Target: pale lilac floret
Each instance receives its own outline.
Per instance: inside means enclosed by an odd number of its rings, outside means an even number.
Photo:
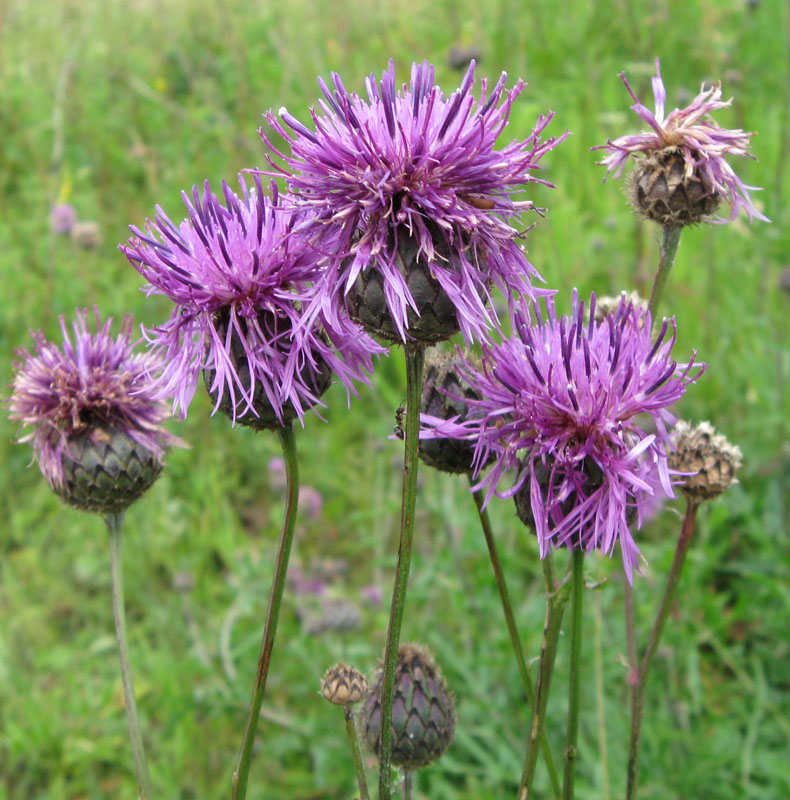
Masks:
[[[59,318],[64,342],[60,345],[49,342],[40,331],[32,333],[35,344],[35,353],[20,348],[18,355],[22,360],[14,363],[15,375],[9,405],[11,419],[30,429],[18,440],[31,445],[41,470],[50,485],[60,487],[63,483],[63,460],[70,438],[93,431],[95,426],[109,426],[119,429],[162,461],[167,446],[182,443],[160,426],[169,415],[167,405],[160,401],[152,381],[163,365],[154,354],[134,351],[140,341],[131,341],[132,317],[127,314],[117,336],[112,335],[110,317],[102,325],[97,309],[93,310],[95,333],[90,330],[88,310],[77,310],[71,337],[64,318]]]
[[[749,151],[749,140],[753,134],[739,129],[723,129],[710,116],[711,112],[731,106],[732,100],[723,101],[720,81],[706,89],[704,85],[689,106],[683,109],[675,109],[665,116],[666,91],[660,73],[659,59],[656,59],[656,77],[651,79],[656,109],[652,112],[640,102],[623,73],[618,74],[635,103],[631,108],[652,129],[643,133],[622,136],[592,149],[605,149],[609,154],[599,163],[607,167],[607,176],[619,177],[630,155],[656,152],[666,148],[677,148],[684,160],[687,178],[696,172],[710,192],[719,194],[731,204],[731,213],[728,220],[717,219],[722,222],[735,220],[741,207],[750,219],[769,221],[753,204],[748,192],[760,189],[743,184],[724,156],[730,155],[754,158]]]
[[[494,313],[485,307],[492,281],[509,296],[515,291],[534,296],[548,293],[533,289],[531,282],[541,277],[525,256],[513,219],[526,210],[538,210],[530,200],[514,198],[529,181],[552,185],[531,175],[545,154],[566,137],[540,139],[553,114],[539,116],[530,135],[495,150],[496,141],[506,127],[513,102],[526,85],[521,81],[506,90],[504,72],[488,96],[486,81],[481,81],[480,100],[474,96],[474,61],[458,90],[446,97],[435,83],[434,68],[426,62],[412,65],[410,82],[398,89],[392,61],[379,82],[372,73],[365,81],[367,100],[347,90],[334,72],[331,87],[318,79],[324,97],[311,112],[314,129],[307,128],[284,109],[265,115],[272,128],[291,144],[290,156],[278,152],[262,131],[261,136],[273,152],[286,162],[289,172],[270,159],[271,166],[287,175],[288,185],[301,204],[310,210],[310,232],[320,251],[333,256],[325,276],[320,305],[328,314],[342,301],[363,269],[381,270],[388,310],[403,341],[408,337],[407,309],[416,305],[404,278],[395,265],[398,237],[414,236],[419,244],[421,258],[430,262],[433,275],[455,305],[460,329],[467,340],[484,338]],[[437,252],[433,231],[438,231],[449,248],[459,253],[459,265],[453,268]]]
[[[585,322],[585,303],[574,294],[573,315],[557,318],[552,299],[546,301],[546,315],[533,305],[534,322],[521,312],[514,315],[514,336],[493,346],[483,345],[481,371],[466,363],[466,376],[482,400],[467,399],[471,417],[462,423],[423,417],[424,436],[446,436],[476,441],[474,465],[478,474],[492,452],[495,458],[491,471],[473,488],[486,491],[486,503],[494,493],[501,497],[515,496],[529,478],[530,499],[541,556],[558,545],[612,553],[619,544],[629,582],[640,553],[629,528],[633,517],[639,527],[659,494],[672,497],[671,472],[667,465],[668,428],[675,420],[668,408],[682,396],[687,385],[695,381],[704,367],[694,369],[694,355],[688,364],[678,364],[670,355],[675,341],[674,322],[664,321],[655,342],[651,341],[649,314],[622,299],[618,310],[600,322],[594,321],[594,294],[590,302],[589,322]],[[652,416],[655,432],[647,434],[638,418],[637,414]],[[505,474],[518,477],[506,491],[497,488]],[[547,483],[539,483],[538,474],[548,475]]]
[[[133,236],[122,250],[135,268],[148,280],[147,293],[165,295],[176,304],[169,320],[145,333],[167,365],[158,381],[163,395],[174,395],[174,410],[185,416],[203,369],[213,372],[212,392],[218,409],[227,392],[235,418],[257,413],[253,404],[255,388],[261,385],[279,420],[289,402],[301,421],[305,410],[319,403],[308,377],[322,358],[349,391],[354,379],[365,380],[365,371],[372,371],[372,355],[384,351],[349,320],[337,317],[330,326],[320,314],[312,325],[302,324],[303,309],[315,291],[311,284],[320,274],[313,249],[306,249],[303,239],[294,233],[295,213],[280,202],[274,183],[268,200],[256,176],[254,190],[241,179],[239,196],[223,182],[224,204],[206,183],[202,193],[195,186],[191,197],[182,194],[189,215],[176,227],[158,206],[155,219],[147,221],[144,232],[132,227]],[[239,378],[237,354],[231,350],[234,339],[249,367],[249,381]]]

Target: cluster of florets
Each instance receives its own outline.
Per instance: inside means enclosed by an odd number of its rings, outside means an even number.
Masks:
[[[539,117],[529,138],[495,149],[495,142],[506,127],[512,104],[525,86],[521,81],[506,91],[504,72],[489,96],[484,79],[479,102],[473,94],[474,61],[457,91],[446,97],[435,82],[433,65],[413,64],[410,82],[398,89],[392,61],[379,82],[373,74],[366,81],[367,101],[346,90],[339,76],[332,74],[332,88],[319,81],[324,97],[312,114],[312,131],[285,110],[265,115],[272,128],[290,143],[291,156],[280,154],[291,171],[272,165],[285,174],[291,191],[310,212],[307,225],[321,252],[333,253],[324,276],[318,304],[324,310],[341,308],[360,275],[372,270],[382,277],[382,290],[394,327],[392,340],[406,341],[412,334],[408,311],[421,313],[398,256],[400,246],[412,239],[419,258],[453,304],[458,327],[467,340],[486,338],[493,319],[486,305],[492,281],[509,296],[514,290],[535,296],[530,281],[540,276],[527,260],[510,221],[524,211],[535,209],[531,201],[512,197],[525,184],[539,180],[532,175],[544,155],[565,137],[540,139],[553,114]]]
[[[257,180],[252,192],[242,179],[240,196],[223,183],[224,205],[206,184],[202,196],[195,187],[191,198],[183,194],[189,215],[177,228],[160,208],[155,219],[147,223],[145,232],[132,228],[134,236],[122,250],[148,282],[148,294],[164,294],[176,304],[169,320],[147,334],[167,365],[158,381],[163,395],[174,397],[174,408],[185,414],[203,370],[216,407],[226,409],[234,420],[261,427],[284,425],[318,403],[332,373],[348,388],[372,368],[371,355],[383,351],[347,319],[335,317],[333,325],[324,325],[322,313],[313,324],[303,324],[303,311],[322,272],[312,251],[294,231],[298,213],[280,203],[275,185],[269,200]]]
[[[161,463],[166,447],[179,442],[161,426],[168,413],[167,407],[159,401],[153,382],[163,366],[156,354],[135,352],[136,342],[131,339],[132,317],[125,317],[119,333],[114,337],[111,331],[112,318],[101,323],[98,310],[94,309],[95,332],[91,330],[88,310],[78,310],[71,336],[64,318],[59,318],[64,341],[61,346],[47,340],[42,332],[34,332],[35,353],[20,349],[10,402],[10,417],[23,425],[23,434],[19,440],[30,444],[43,474],[52,488],[59,489],[64,483],[64,460],[68,459],[69,442],[78,437],[92,438],[105,436],[107,430],[118,430],[152,454]]]
[[[744,184],[727,161],[726,156],[752,157],[749,151],[749,140],[753,134],[739,129],[727,129],[720,126],[710,117],[710,113],[730,106],[731,100],[723,101],[720,82],[701,90],[688,107],[674,110],[665,116],[666,92],[656,58],[656,76],[651,80],[656,108],[654,113],[640,102],[623,73],[619,75],[635,103],[631,108],[652,130],[618,137],[595,149],[605,149],[608,153],[600,163],[607,167],[607,173],[619,177],[630,156],[643,156],[631,181],[635,207],[649,217],[665,225],[680,225],[703,221],[713,212],[721,199],[726,199],[731,208],[730,221],[743,209],[750,219],[768,220],[753,204],[748,191],[756,189]]]
[[[425,436],[446,436],[471,439],[475,442],[474,466],[477,474],[493,455],[493,467],[474,489],[486,491],[486,503],[495,492],[501,497],[516,497],[520,515],[536,532],[542,555],[557,545],[612,553],[618,543],[629,580],[640,555],[629,528],[635,518],[639,526],[655,493],[673,496],[666,452],[668,425],[675,421],[668,409],[700,374],[702,368],[694,369],[694,355],[688,364],[679,365],[670,355],[675,341],[674,324],[665,319],[655,342],[651,338],[649,313],[622,298],[616,312],[597,321],[593,294],[587,322],[584,303],[574,295],[572,315],[558,318],[551,298],[545,302],[545,314],[537,304],[514,315],[514,335],[493,346],[484,345],[479,370],[466,361],[465,378],[482,399],[466,399],[472,413],[464,422],[429,419]],[[637,415],[650,415],[656,431],[645,431]],[[511,474],[511,486],[499,490],[500,479]]]

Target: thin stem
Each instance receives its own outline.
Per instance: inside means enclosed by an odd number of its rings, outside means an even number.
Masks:
[[[121,548],[122,526],[124,511],[108,514],[105,518],[109,539],[113,610],[120,660],[121,672],[127,721],[135,769],[140,792],[140,800],[150,800],[153,796],[151,781],[145,754],[133,684],[132,674],[129,660],[124,605]]]
[[[350,705],[344,707],[345,725],[348,738],[350,743],[355,769],[360,796],[359,800],[369,800],[369,792],[366,779],[363,760],[353,711]]]
[[[504,573],[499,557],[488,514],[483,505],[483,494],[475,491],[473,495],[488,549],[511,643],[517,663],[523,687],[526,693],[531,708],[535,709],[535,695],[524,655],[520,637],[517,629]],[[555,797],[560,798],[561,786],[546,734],[542,730],[540,742]],[[470,472],[468,476],[471,485],[473,480]]]
[[[420,344],[405,345],[407,380],[407,395],[402,500],[399,547],[385,652],[382,687],[381,745],[379,779],[379,800],[391,800],[392,791],[391,751],[392,741],[391,727],[395,672],[410,566],[416,502],[416,482],[419,462],[417,457],[424,349]]]
[[[601,767],[602,791],[602,800],[611,800],[607,747],[607,737],[604,696],[603,659],[603,645],[602,636],[603,624],[600,593],[596,592],[593,595],[594,602],[593,606],[594,612],[594,651],[597,723],[598,727],[599,759]]]
[[[657,308],[661,299],[665,284],[674,263],[678,248],[682,227],[663,227],[662,232],[662,238],[660,249],[659,262],[652,289],[648,307],[651,317],[655,318]]]
[[[584,559],[584,550],[575,548],[572,552],[572,614],[569,693],[563,788],[563,800],[573,800],[575,769],[578,752],[578,735],[581,677],[582,617],[584,583],[583,579]]]
[[[624,603],[628,666],[627,681],[632,693],[636,682],[638,673],[638,660],[636,639],[635,608],[633,589],[632,584],[626,579],[624,583]]]
[[[641,728],[644,708],[644,692],[649,671],[672,605],[674,595],[678,585],[695,527],[698,504],[689,498],[672,566],[669,573],[666,586],[640,667],[637,681],[632,694],[627,785],[626,800],[636,800],[638,777],[638,758]]]
[[[538,744],[541,739],[549,695],[550,685],[564,610],[569,594],[568,585],[564,583],[559,587],[555,585],[552,556],[550,551],[542,561],[545,581],[547,606],[535,702],[527,745],[524,768],[519,789],[518,800],[528,799],[534,777],[539,748]]]
[[[412,770],[404,769],[403,774],[404,779],[403,790],[403,800],[412,800],[413,782],[413,778],[414,774]]]
[[[298,468],[296,446],[293,429],[290,424],[278,429],[279,436],[286,466],[287,492],[284,516],[276,560],[257,671],[249,711],[237,764],[232,780],[232,800],[244,800],[246,792],[255,735],[272,655],[293,537],[298,501]]]

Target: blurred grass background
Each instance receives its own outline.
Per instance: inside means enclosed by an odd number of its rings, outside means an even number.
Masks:
[[[752,145],[760,160],[734,164],[773,222],[686,230],[663,308],[679,318],[678,358],[696,348],[711,368],[677,411],[693,421],[709,419],[745,452],[741,483],[703,511],[677,604],[649,681],[642,764],[642,798],[773,799],[790,796],[788,693],[788,375],[790,371],[789,202],[790,5],[779,0],[668,2],[477,2],[360,0],[268,2],[189,0],[6,0],[0,3],[0,377],[9,384],[13,349],[29,345],[31,327],[59,339],[57,316],[97,303],[102,313],[155,325],[170,313],[167,301],[143,298],[140,278],[115,248],[159,204],[180,220],[180,191],[208,179],[215,184],[265,160],[256,130],[266,109],[284,106],[303,121],[318,92],[315,77],[336,69],[353,90],[392,58],[405,80],[411,60],[429,59],[448,93],[460,79],[447,60],[454,47],[480,53],[478,76],[524,78],[530,85],[515,105],[507,136],[524,138],[539,112],[557,111],[552,132],[574,134],[546,158],[544,174],[558,186],[529,193],[549,214],[528,237],[529,255],[568,308],[570,287],[606,294],[636,288],[647,294],[657,254],[658,230],[629,213],[619,181],[604,185],[590,147],[641,127],[617,74],[624,69],[647,106],[653,57],[660,55],[670,106],[686,104],[704,79],[721,79],[734,107],[718,115],[720,124],[759,131]],[[283,499],[275,438],[231,427],[198,395],[184,424],[172,426],[193,448],[172,453],[162,479],[126,516],[125,563],[132,655],[154,781],[160,798],[227,798],[257,656]],[[342,389],[330,389],[326,425],[311,416],[298,434],[303,484],[315,492],[302,507],[292,564],[305,576],[323,580],[326,597],[287,592],[248,796],[259,800],[355,797],[341,713],[317,697],[318,679],[339,658],[371,671],[383,646],[396,540],[400,446],[387,439],[404,392],[402,354],[394,352],[347,410]],[[112,627],[106,535],[101,520],[66,509],[54,498],[3,416],[0,435],[0,798],[35,800],[136,797]],[[528,717],[473,506],[463,482],[422,469],[414,563],[403,639],[430,644],[458,697],[459,735],[445,758],[418,776],[418,796],[450,799],[515,797]],[[622,593],[617,562],[589,559],[590,579],[610,581],[588,596],[578,800],[620,798],[624,792],[627,725]],[[528,656],[539,654],[543,607],[536,546],[504,501],[491,508]],[[650,566],[636,583],[639,629],[644,642],[674,549],[683,504],[677,500],[637,537]],[[72,203],[80,219],[97,223],[102,241],[90,250],[50,231],[49,212],[55,202]],[[548,730],[559,757],[564,718],[567,654],[561,644]],[[336,613],[350,602],[359,608],[354,630],[319,632],[327,601]],[[545,771],[539,766],[537,797],[547,796]]]

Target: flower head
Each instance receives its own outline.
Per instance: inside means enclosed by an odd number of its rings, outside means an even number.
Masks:
[[[728,162],[726,156],[744,156],[753,158],[749,151],[749,139],[754,134],[738,129],[721,128],[710,116],[710,112],[731,106],[732,100],[723,101],[721,86],[718,82],[706,89],[704,85],[689,106],[683,109],[675,109],[665,116],[666,91],[660,73],[659,60],[656,58],[656,76],[652,80],[655,108],[653,113],[640,102],[623,73],[619,75],[635,103],[631,108],[652,129],[645,132],[623,136],[593,149],[606,149],[607,155],[600,163],[607,167],[607,173],[619,177],[630,155],[658,156],[663,150],[677,154],[682,160],[684,180],[689,181],[693,178],[701,183],[701,197],[725,198],[731,204],[731,213],[728,221],[733,221],[742,207],[750,219],[768,220],[752,203],[749,192],[758,188],[744,185]]]
[[[174,408],[185,414],[203,370],[216,408],[227,409],[232,417],[254,426],[256,418],[270,414],[273,425],[286,424],[294,415],[301,420],[305,410],[316,404],[334,372],[349,390],[353,379],[364,379],[363,370],[372,370],[371,354],[384,352],[347,319],[336,318],[330,326],[320,314],[314,324],[303,324],[303,309],[313,290],[310,284],[321,273],[313,252],[294,231],[296,214],[281,205],[274,185],[272,200],[267,200],[256,177],[256,188],[250,191],[242,179],[240,197],[223,182],[224,205],[206,184],[202,195],[195,186],[191,198],[182,194],[189,214],[177,228],[158,206],[155,219],[146,223],[145,233],[132,226],[133,237],[121,248],[135,268],[148,280],[147,294],[164,294],[176,304],[168,322],[148,332],[148,338],[167,363],[159,381],[163,394],[174,395]]]
[[[551,299],[546,301],[546,316],[534,305],[535,321],[530,324],[526,312],[514,315],[514,336],[494,346],[484,345],[480,371],[467,366],[467,378],[483,398],[466,400],[474,413],[461,425],[424,418],[434,434],[475,439],[475,465],[478,472],[492,453],[495,457],[491,471],[474,488],[487,488],[486,503],[495,492],[501,497],[518,496],[528,506],[543,557],[553,546],[602,550],[611,556],[618,541],[629,580],[640,553],[628,529],[635,515],[639,526],[655,491],[673,496],[666,454],[667,424],[675,421],[668,409],[702,371],[692,374],[693,362],[681,366],[670,356],[675,338],[666,319],[655,342],[651,342],[649,315],[623,298],[616,312],[599,321],[595,320],[595,296],[590,300],[590,322],[585,322],[584,305],[574,294],[573,314],[558,319]],[[506,471],[517,476],[511,488],[497,493],[497,484]],[[636,416],[643,413],[652,416],[656,432],[646,433]]]
[[[9,404],[11,418],[29,429],[18,441],[31,444],[41,470],[50,485],[57,490],[64,485],[64,462],[70,458],[70,444],[77,438],[99,441],[105,439],[107,429],[118,430],[152,454],[161,466],[166,446],[181,443],[161,426],[168,413],[167,407],[157,399],[152,377],[161,369],[161,362],[153,354],[135,352],[136,342],[131,341],[132,317],[125,316],[119,335],[112,337],[110,318],[102,325],[97,309],[94,309],[95,332],[90,331],[88,310],[77,310],[71,338],[64,317],[60,318],[63,346],[47,341],[42,332],[32,333],[36,347],[33,354],[24,349],[18,351],[21,361],[14,364],[16,372]]]
[[[486,304],[492,280],[509,295],[514,289],[536,296],[530,281],[540,277],[525,256],[510,219],[535,205],[513,197],[525,183],[539,180],[532,175],[542,157],[565,137],[540,139],[553,114],[539,117],[530,136],[495,150],[495,142],[506,126],[513,102],[525,86],[521,81],[506,91],[504,72],[489,95],[483,79],[479,101],[473,94],[474,66],[472,62],[459,89],[447,98],[435,82],[433,65],[412,64],[410,83],[398,89],[392,61],[379,82],[372,73],[366,80],[367,100],[346,89],[338,75],[332,74],[332,87],[318,79],[324,98],[312,113],[313,131],[283,110],[265,115],[272,128],[291,144],[291,156],[280,154],[262,133],[265,142],[287,162],[289,187],[310,211],[310,231],[320,250],[333,256],[325,275],[321,308],[326,310],[348,295],[361,273],[376,269],[382,276],[383,293],[399,341],[407,339],[408,312],[421,313],[398,261],[398,246],[409,240],[455,308],[458,324],[466,339],[483,338],[492,318]]]

